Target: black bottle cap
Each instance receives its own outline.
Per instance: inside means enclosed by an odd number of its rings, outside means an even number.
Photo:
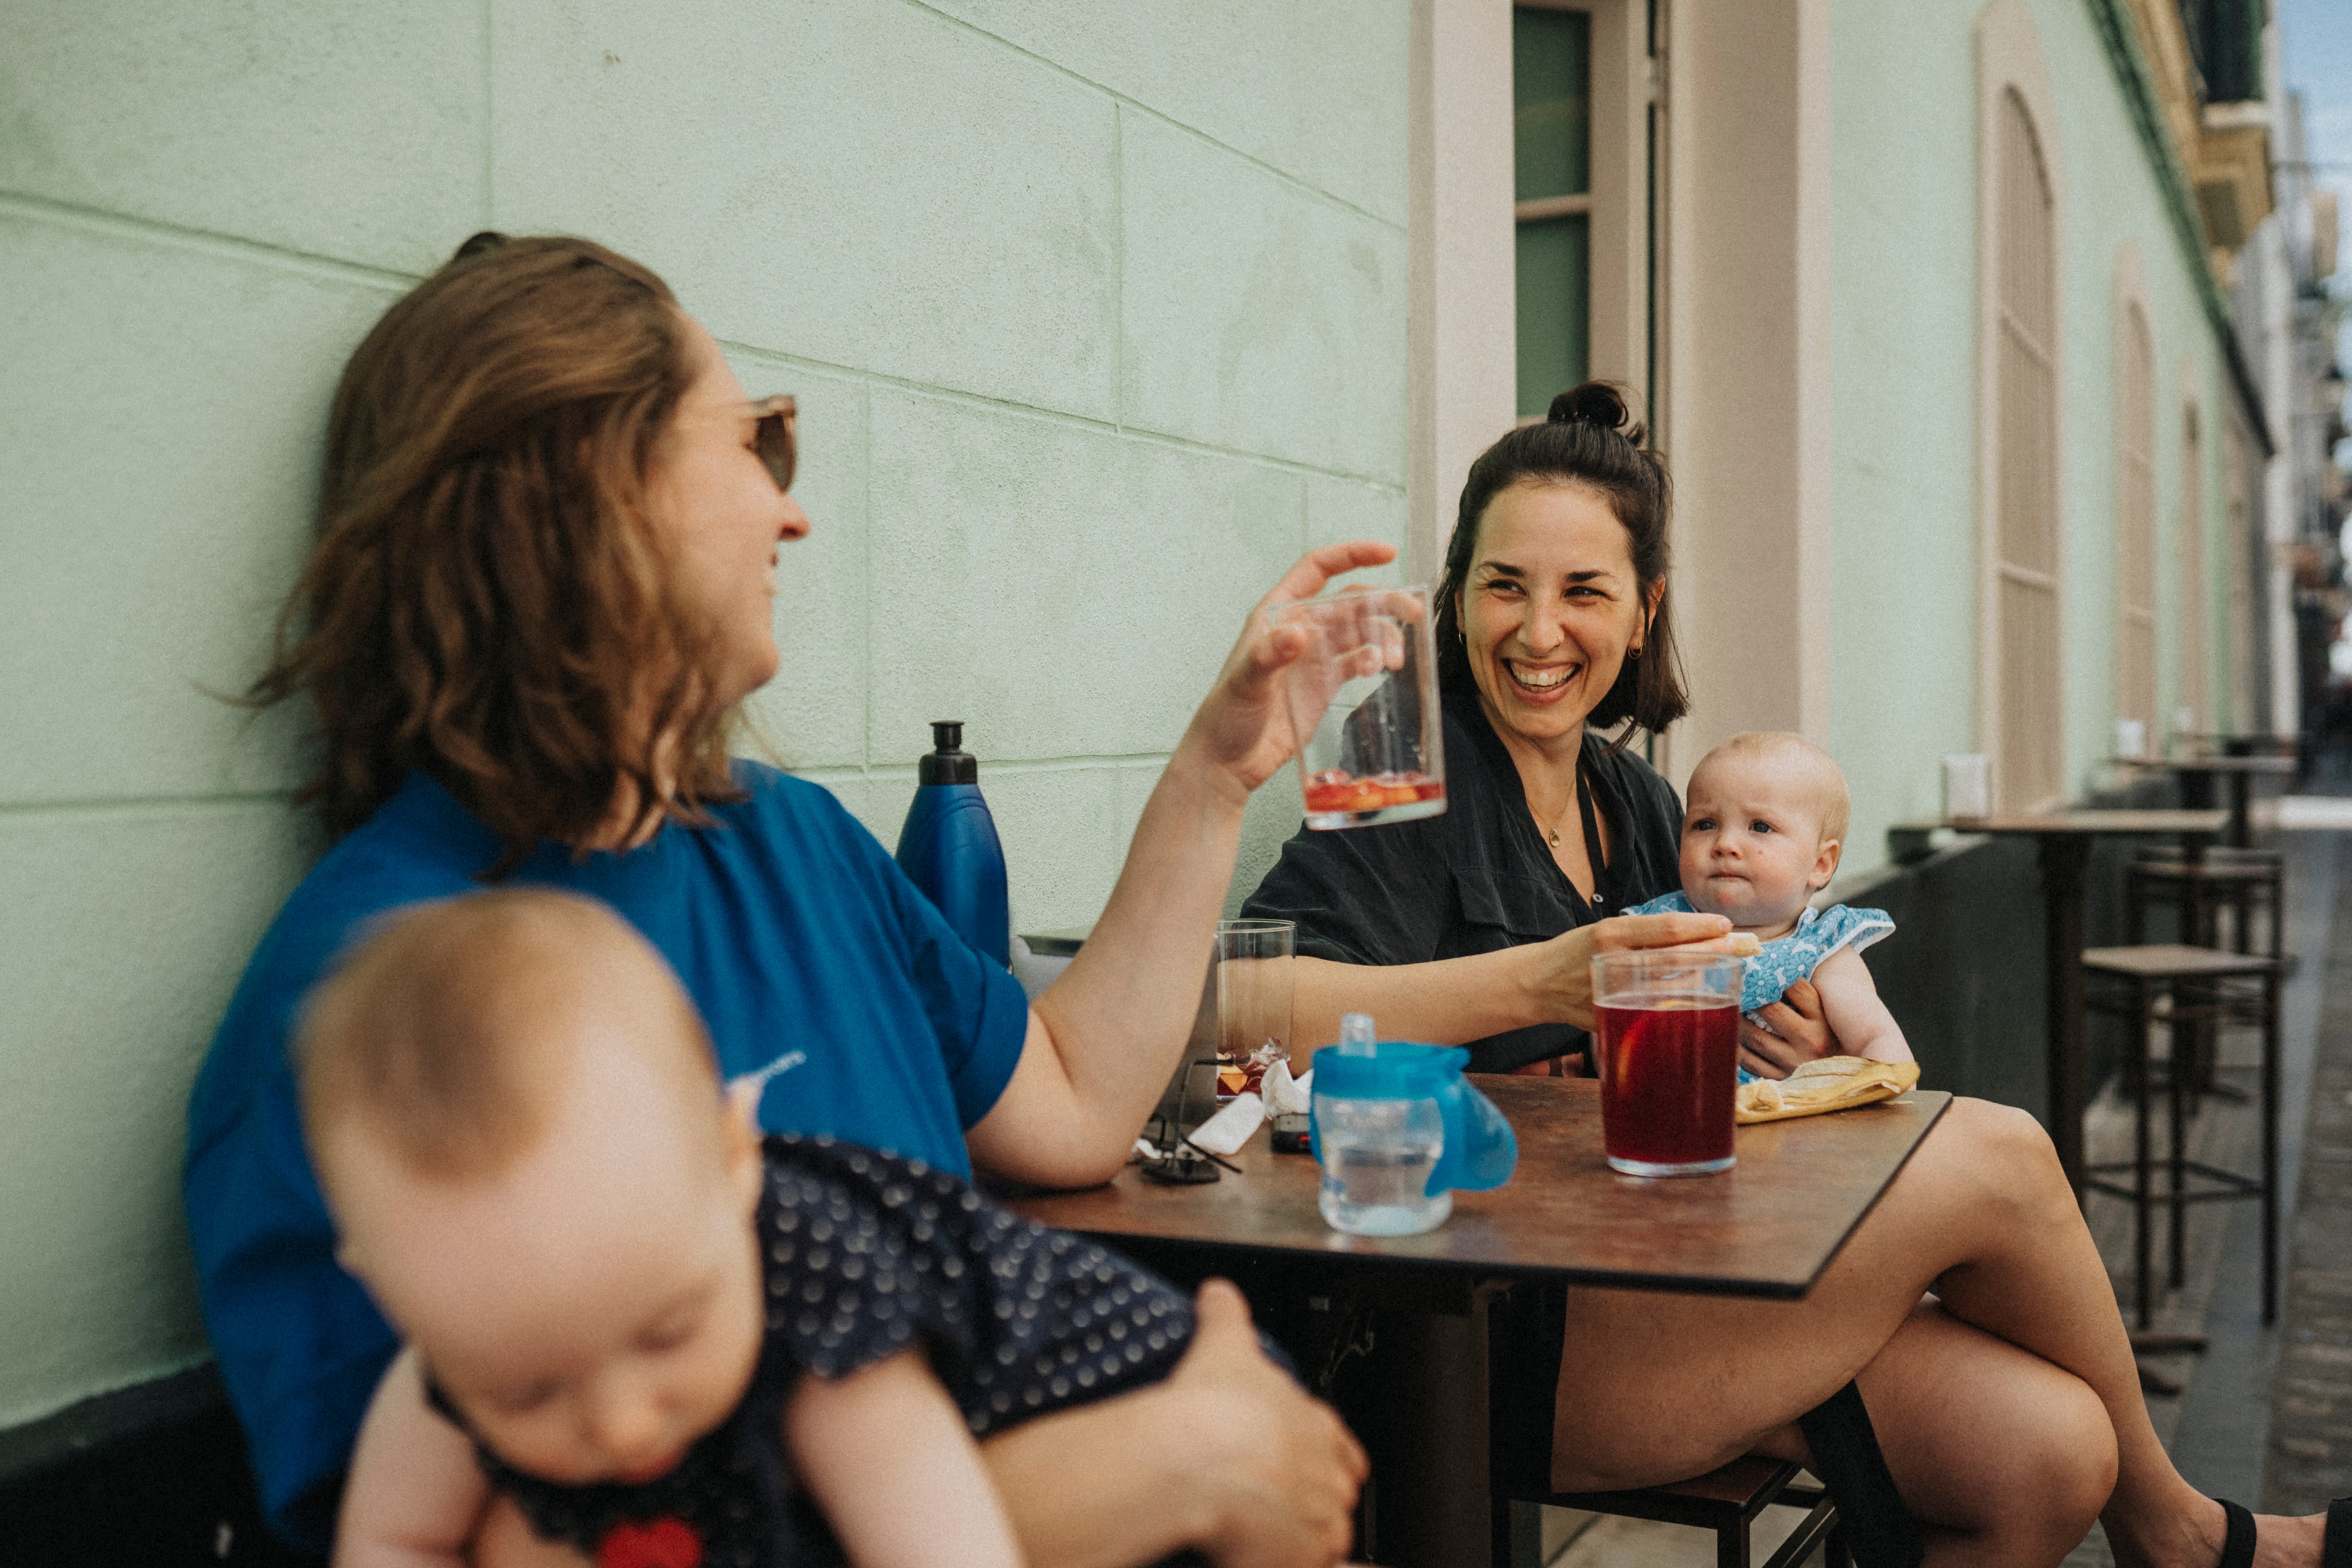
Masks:
[[[936,721],[931,722],[936,750],[921,757],[919,763],[919,783],[925,785],[945,784],[977,784],[977,759],[961,750],[962,721]]]

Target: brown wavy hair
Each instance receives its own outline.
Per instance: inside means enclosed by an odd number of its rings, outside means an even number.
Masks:
[[[273,662],[245,695],[257,708],[307,693],[320,722],[323,759],[295,801],[317,808],[332,837],[357,828],[419,770],[436,780],[503,841],[504,853],[484,879],[506,876],[544,838],[584,848],[633,785],[637,832],[664,812],[701,821],[704,803],[738,798],[726,755],[731,711],[713,705],[703,670],[707,640],[670,603],[664,546],[646,517],[645,490],[655,453],[694,374],[683,315],[667,284],[645,267],[584,239],[484,234],[387,311],[348,362],[332,405],[316,543],[277,621]]]

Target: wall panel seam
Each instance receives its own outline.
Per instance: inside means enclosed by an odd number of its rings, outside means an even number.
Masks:
[[[1106,96],[1118,104],[1147,115],[1244,162],[1284,183],[1337,207],[1403,234],[1407,226],[1405,220],[1391,219],[1321,187],[1274,163],[1227,143],[1211,133],[975,24],[944,11],[924,0],[902,0],[907,5],[992,42]]]
[[[1143,766],[1164,767],[1172,754],[1165,752],[985,760],[987,772],[992,776],[1062,773]],[[822,784],[839,783],[912,783],[918,775],[915,765],[893,763],[861,766],[830,765],[785,770],[794,778]]]
[[[0,190],[0,214],[110,237],[145,241],[161,247],[249,263],[372,289],[407,291],[422,279],[420,276],[341,259],[222,232],[165,223],[15,191]]]
[[[265,807],[290,812],[293,790],[230,792],[213,794],[134,795],[110,799],[97,797],[53,797],[0,802],[0,826],[31,822],[116,817],[151,817],[196,814],[210,815],[247,814]]]
[[[1281,471],[1360,483],[1399,499],[1404,494],[1403,483],[1349,470],[1328,468],[1246,449],[1217,446],[1119,422],[1099,419],[1063,410],[957,389],[730,340],[719,340],[723,351],[835,377],[1086,430],[1192,453],[1226,458]]]

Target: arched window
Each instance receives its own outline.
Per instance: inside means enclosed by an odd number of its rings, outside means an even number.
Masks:
[[[2116,587],[2115,718],[2139,723],[2144,741],[2152,747],[2162,739],[2158,716],[2156,547],[2155,542],[2154,376],[2155,353],[2146,312],[2138,299],[2126,296],[2119,315],[2116,361]]]
[[[2054,199],[2042,141],[2023,97],[2012,87],[2000,93],[1994,138],[1992,383],[1991,651],[1995,788],[1999,805],[2014,810],[2048,805],[2064,795],[2058,496],[2057,310]]]
[[[2211,615],[2207,588],[2208,532],[2205,513],[2201,419],[2194,403],[2185,407],[2183,419],[2181,499],[2174,542],[2179,563],[2179,711],[2176,730],[2194,733],[2214,729],[2210,693],[2210,658],[2208,630]]]

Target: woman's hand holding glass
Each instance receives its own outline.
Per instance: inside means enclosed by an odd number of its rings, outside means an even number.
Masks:
[[[1302,738],[1295,732],[1282,690],[1281,672],[1304,654],[1309,638],[1301,629],[1274,625],[1276,607],[1316,597],[1333,578],[1350,571],[1383,564],[1396,558],[1395,547],[1377,542],[1357,541],[1320,547],[1301,558],[1253,609],[1240,637],[1190,727],[1179,754],[1189,752],[1244,797],[1265,781],[1296,752]]]
[[[1549,1019],[1590,1031],[1595,1022],[1591,963],[1595,952],[1673,948],[1699,952],[1753,952],[1753,938],[1736,938],[1727,917],[1702,913],[1666,913],[1615,917],[1574,929],[1525,950],[1540,955],[1542,966],[1536,980],[1542,996],[1542,1012]]]

